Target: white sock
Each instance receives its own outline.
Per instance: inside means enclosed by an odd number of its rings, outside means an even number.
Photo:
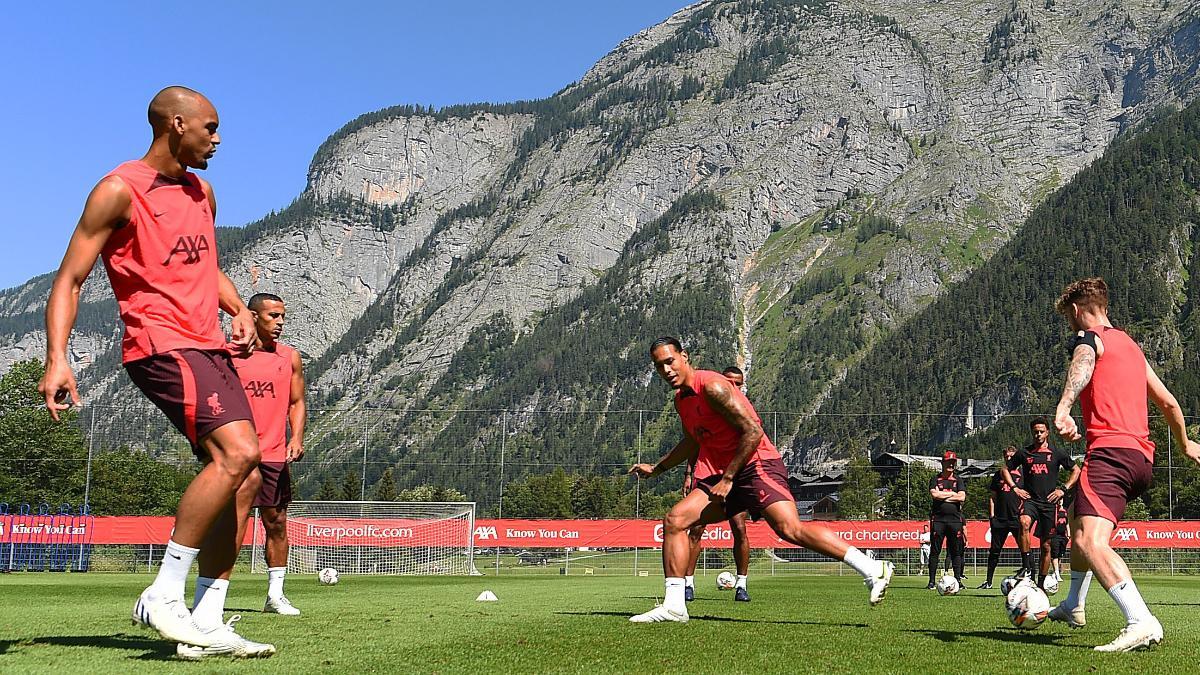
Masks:
[[[287,567],[272,567],[268,569],[268,599],[277,599],[283,596],[283,586]]]
[[[1109,589],[1109,593],[1125,616],[1128,624],[1132,625],[1153,618],[1146,604],[1132,579],[1116,584]]]
[[[686,613],[686,602],[684,594],[684,578],[678,577],[667,577],[665,580],[665,593],[663,605],[669,610],[681,613]]]
[[[684,577],[684,583],[686,587],[694,587],[694,575],[689,575]]]
[[[208,630],[218,627],[223,624],[223,617],[224,607],[229,581],[225,579],[217,579],[205,577],[199,577],[196,585],[192,612],[193,622],[203,630]]]
[[[1071,570],[1070,574],[1071,578],[1070,587],[1066,598],[1063,603],[1065,607],[1083,609],[1085,606],[1086,598],[1093,576],[1092,571],[1082,572]]]
[[[152,586],[160,596],[180,600],[184,598],[186,580],[192,564],[200,549],[183,546],[169,539],[160,568]]]
[[[882,562],[869,557],[854,546],[850,546],[846,552],[843,562],[850,566],[862,576],[866,579],[876,578],[882,574]]]
[[[735,584],[735,588],[740,588],[745,589],[747,586],[747,575],[737,575],[737,579]]]

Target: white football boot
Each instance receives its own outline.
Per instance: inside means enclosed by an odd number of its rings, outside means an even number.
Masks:
[[[647,612],[631,617],[629,621],[635,623],[676,622],[685,623],[689,621],[689,616],[685,608],[682,612],[677,612],[668,609],[664,606],[656,606],[655,608]]]
[[[267,658],[277,653],[275,648],[272,644],[254,642],[238,635],[234,629],[235,624],[241,619],[240,615],[234,615],[224,624],[207,631],[209,645],[203,647],[182,643],[177,644],[177,657],[183,660],[198,661],[206,658],[224,656],[235,658]]]
[[[864,579],[864,584],[869,588],[869,601],[871,606],[876,606],[884,600],[888,588],[892,579],[895,569],[894,564],[888,561],[882,561],[880,575],[868,579]]]
[[[1049,611],[1048,617],[1051,621],[1067,623],[1070,628],[1075,629],[1085,627],[1086,621],[1084,608],[1079,606],[1069,610],[1065,607],[1065,603],[1060,603]]]
[[[1098,646],[1093,649],[1099,652],[1127,652],[1151,648],[1161,643],[1163,639],[1163,630],[1159,621],[1152,617],[1150,619],[1126,626],[1113,641],[1105,645]]]
[[[283,595],[278,598],[272,598],[268,597],[264,606],[264,613],[274,613],[282,615],[297,616],[302,612],[297,608]]]
[[[155,629],[164,639],[175,642],[184,642],[206,647],[212,644],[212,636],[195,625],[188,607],[182,598],[171,598],[158,595],[153,588],[149,587],[140,595],[131,614],[132,623]]]

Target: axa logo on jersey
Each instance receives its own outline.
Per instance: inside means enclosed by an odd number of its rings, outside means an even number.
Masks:
[[[202,234],[194,236],[186,235],[179,236],[176,243],[162,263],[163,267],[170,264],[177,254],[183,254],[182,264],[188,265],[200,262],[202,258],[202,254],[211,250],[206,235]]]
[[[251,380],[245,384],[244,388],[248,396],[255,398],[265,398],[268,394],[272,399],[276,398],[276,394],[273,382],[269,381]]]

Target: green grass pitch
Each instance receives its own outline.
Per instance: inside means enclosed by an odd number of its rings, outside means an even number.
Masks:
[[[1097,583],[1089,596],[1088,627],[1077,632],[1049,622],[1032,632],[1009,628],[998,591],[967,590],[957,597],[939,597],[917,577],[898,577],[883,606],[868,608],[864,587],[851,576],[751,576],[752,603],[733,603],[730,593],[716,590],[711,575],[697,580],[698,599],[689,606],[693,619],[688,625],[631,625],[627,616],[650,608],[661,593],[661,579],[616,576],[428,578],[343,577],[339,586],[323,587],[311,575],[289,578],[287,594],[305,614],[297,618],[261,614],[265,577],[246,575],[234,579],[227,607],[243,616],[239,631],[256,640],[274,642],[280,653],[263,661],[214,660],[197,664],[174,661],[174,647],[148,631],[130,627],[128,616],[135,597],[151,578],[147,575],[98,574],[72,575],[36,573],[0,576],[0,673],[265,672],[535,673],[539,672],[976,673],[1142,672],[1160,674],[1196,672],[1200,648],[1200,584],[1188,577],[1146,577],[1137,581],[1166,629],[1166,640],[1156,651],[1121,655],[1095,654],[1090,647],[1114,638],[1122,623],[1116,607]],[[500,601],[481,604],[474,599],[484,589],[494,590]]]

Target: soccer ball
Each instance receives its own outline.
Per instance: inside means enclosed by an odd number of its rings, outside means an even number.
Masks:
[[[1045,593],[1031,583],[1018,583],[1006,598],[1006,605],[1010,622],[1017,628],[1032,629],[1040,625],[1046,618],[1051,608],[1049,600]]]
[[[961,589],[959,582],[952,574],[947,572],[939,579],[936,585],[936,589],[939,595],[957,595]]]
[[[736,581],[735,575],[727,571],[723,571],[716,576],[716,585],[719,590],[731,590],[735,587]]]
[[[1055,595],[1059,590],[1059,584],[1057,578],[1052,575],[1051,576],[1047,576],[1043,584],[1043,589],[1047,595]]]
[[[339,574],[337,570],[333,568],[323,568],[318,574],[318,579],[321,584],[326,585],[336,585],[339,580]]]
[[[1000,594],[1007,597],[1019,582],[1015,575],[1010,575],[1003,579],[1000,585]]]

